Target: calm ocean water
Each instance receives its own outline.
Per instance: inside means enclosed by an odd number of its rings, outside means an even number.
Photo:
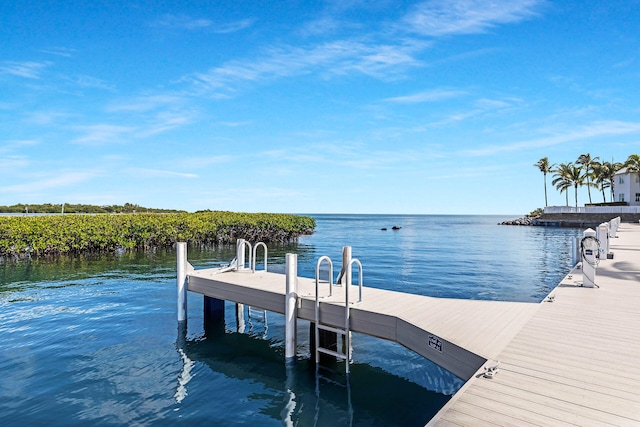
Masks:
[[[284,367],[282,315],[251,312],[245,333],[237,333],[233,304],[227,304],[225,329],[222,333],[204,332],[201,296],[189,294],[188,330],[179,332],[176,320],[175,253],[169,250],[143,254],[129,253],[105,256],[0,262],[0,425],[182,425],[423,426],[462,384],[458,378],[394,343],[354,334],[354,363],[348,381],[341,373],[316,382],[314,369],[308,362],[308,323],[300,322],[299,361],[293,368]],[[517,301],[541,301],[570,268],[570,240],[582,230],[497,226],[504,217],[474,216],[314,215],[318,221],[315,235],[302,237],[297,244],[269,247],[270,270],[283,270],[286,252],[299,253],[299,275],[313,277],[317,257],[328,254],[339,268],[342,246],[353,246],[353,256],[363,262],[365,286],[393,289],[430,296]],[[232,247],[204,248],[189,247],[189,259],[197,268],[213,266],[233,258]]]

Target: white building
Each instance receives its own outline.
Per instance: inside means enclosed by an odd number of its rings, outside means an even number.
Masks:
[[[631,206],[640,206],[640,174],[627,172],[627,168],[621,168],[615,175],[614,182],[615,202],[626,202]]]

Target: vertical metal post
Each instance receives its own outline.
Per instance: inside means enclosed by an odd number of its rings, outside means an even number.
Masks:
[[[238,270],[243,270],[245,265],[245,239],[238,239],[237,242],[237,252],[236,256],[237,260]]]
[[[350,369],[349,365],[351,361],[351,342],[350,321],[349,292],[352,281],[352,247],[346,245],[343,249],[343,267],[345,270],[345,274],[343,283],[345,284],[345,330],[344,341],[343,343],[346,356],[345,365],[345,371],[347,375],[350,373]]]
[[[187,276],[187,246],[186,242],[176,242],[177,266],[177,319],[179,322],[186,321],[187,307],[187,288],[186,284]]]
[[[285,323],[285,360],[287,364],[295,363],[296,353],[297,317],[297,254],[286,253],[286,278]]]

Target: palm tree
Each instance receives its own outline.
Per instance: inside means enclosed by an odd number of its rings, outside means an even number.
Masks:
[[[571,163],[570,162],[569,174],[568,178],[574,187],[575,197],[575,203],[576,209],[578,206],[578,187],[584,185],[584,181],[587,176],[583,171],[582,166],[577,166]]]
[[[552,172],[554,167],[555,167],[555,164],[551,165],[550,166],[549,161],[547,157],[543,157],[533,166],[537,167],[544,175],[544,181],[545,203],[545,207],[548,206],[547,191],[547,186],[546,177],[548,172]]]
[[[624,167],[626,167],[628,173],[633,173],[640,174],[640,156],[637,154],[633,154],[628,157],[628,158],[624,164]]]
[[[590,188],[593,186],[591,182],[592,172],[593,166],[595,162],[599,159],[598,157],[592,158],[588,152],[579,156],[575,164],[581,165],[584,169],[584,175],[586,178],[586,183],[588,191],[589,203],[592,203]]]
[[[609,187],[611,191],[611,202],[615,202],[615,184],[614,186],[615,174],[625,166],[622,163],[618,162],[612,162],[614,161],[610,162],[612,163],[606,162],[605,163],[609,164],[609,173],[608,177],[609,181]]]
[[[602,192],[603,198],[603,203],[606,203],[606,198],[605,189],[610,187],[609,172],[611,165],[609,162],[603,162],[601,163],[596,161],[592,163],[592,170],[593,178],[595,182],[597,188]]]
[[[554,178],[552,183],[556,188],[561,193],[565,192],[566,200],[566,206],[569,206],[568,197],[568,189],[573,185],[569,178],[570,172],[570,167],[571,163],[567,164],[561,162],[554,171]]]

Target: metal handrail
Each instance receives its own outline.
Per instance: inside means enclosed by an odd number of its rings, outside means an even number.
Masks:
[[[245,264],[240,265],[240,259],[241,259],[239,255],[242,253],[244,259],[244,257],[245,246],[248,246],[249,252],[249,267],[253,266],[252,265],[252,257],[253,249],[251,244],[247,241],[243,239],[239,239],[237,243],[237,254],[238,264],[237,269],[239,270],[243,270]]]
[[[350,261],[349,266],[350,266],[355,263],[358,265],[359,271],[359,298],[358,302],[362,302],[362,298],[363,278],[363,270],[361,262],[357,259],[356,260],[355,258]]]
[[[330,292],[329,295],[332,296],[332,289],[333,281],[332,283],[333,269],[333,264],[331,259],[327,256],[323,256],[318,259],[316,266],[316,299],[318,298],[319,282],[319,277],[320,271],[319,271],[322,261],[327,261],[329,265],[329,280],[328,280]]]
[[[266,273],[267,269],[267,247],[265,243],[263,242],[256,242],[253,248],[252,267],[252,272],[256,272],[256,268],[257,250],[260,245],[264,248],[264,270]]]

